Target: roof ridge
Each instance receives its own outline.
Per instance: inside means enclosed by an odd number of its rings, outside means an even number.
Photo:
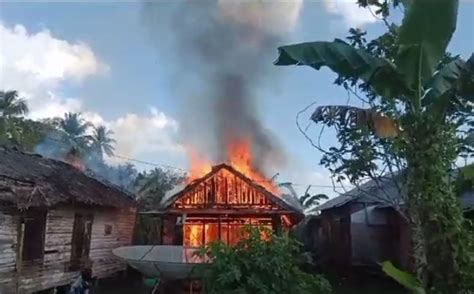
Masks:
[[[279,196],[270,191],[231,165],[227,163],[221,163],[213,166],[212,167],[211,171],[201,177],[194,180],[180,191],[170,197],[164,207],[167,208],[180,198],[185,192],[193,188],[206,180],[214,175],[222,169],[226,169],[234,174],[239,177],[250,185],[258,189],[263,193],[268,195],[270,200],[276,204],[296,211],[301,212],[298,208],[294,207]]]

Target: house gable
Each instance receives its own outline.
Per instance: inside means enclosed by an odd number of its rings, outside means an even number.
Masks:
[[[280,211],[285,211],[290,212],[295,210],[279,198],[228,165],[223,164],[214,168],[212,172],[200,179],[193,182],[180,192],[173,197],[169,208],[176,209],[226,209],[241,210],[250,209],[271,211],[275,212]]]

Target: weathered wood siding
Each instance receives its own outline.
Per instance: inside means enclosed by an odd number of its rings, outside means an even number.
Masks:
[[[112,250],[119,247],[132,244],[133,232],[135,225],[135,218],[136,214],[134,208],[127,211],[105,211],[95,213],[92,228],[92,234],[90,252],[89,256],[93,263],[93,276],[102,278],[121,270],[125,269],[126,265],[113,256]],[[105,233],[106,224],[113,227],[109,235]]]
[[[17,229],[17,224],[15,216],[10,212],[4,209],[0,209],[0,294],[6,293],[6,289],[11,289],[15,287],[16,265],[16,255]]]
[[[80,273],[76,271],[69,271],[71,255],[71,243],[74,219],[74,215],[81,210],[65,209],[48,210],[43,263],[39,265],[24,265],[22,270],[21,289],[26,293],[47,289],[70,283]],[[125,265],[113,256],[111,250],[117,247],[131,245],[135,220],[135,209],[115,210],[95,210],[91,238],[91,247],[89,258],[92,264],[93,276],[101,278],[112,275],[121,270],[125,269]],[[15,291],[16,277],[16,225],[14,216],[1,213],[0,232],[0,294],[9,293]],[[110,234],[106,234],[105,225],[111,226]]]

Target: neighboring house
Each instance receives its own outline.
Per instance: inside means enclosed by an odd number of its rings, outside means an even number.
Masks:
[[[322,262],[340,271],[346,271],[355,266],[370,266],[386,260],[390,260],[399,266],[408,269],[412,267],[410,230],[408,224],[398,211],[398,209],[403,209],[403,202],[398,191],[402,189],[391,179],[386,179],[377,185],[374,181],[369,181],[361,186],[330,200],[315,208],[312,212],[318,214],[307,218],[305,228],[305,234],[311,238],[305,242],[316,251]],[[474,210],[474,191],[470,191],[462,195],[462,202],[466,212]]]
[[[0,293],[29,293],[52,288],[68,284],[79,275],[79,271],[85,267],[91,267],[93,277],[100,278],[110,276],[126,268],[125,264],[121,262],[112,255],[112,249],[131,244],[136,216],[136,203],[133,196],[103,181],[100,181],[67,163],[0,147]]]
[[[260,225],[276,230],[283,228],[289,229],[300,221],[304,216],[300,207],[295,205],[285,198],[275,195],[227,164],[221,164],[213,167],[212,171],[203,177],[193,181],[183,189],[167,199],[164,205],[160,210],[147,212],[144,214],[160,216],[163,224],[161,231],[163,245],[171,245],[200,246],[216,240],[220,240],[232,244],[237,242],[242,238],[241,231],[244,225]]]

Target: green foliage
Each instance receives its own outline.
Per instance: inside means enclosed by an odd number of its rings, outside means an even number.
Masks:
[[[306,209],[309,209],[318,205],[319,205],[320,201],[329,199],[329,197],[327,195],[323,194],[311,194],[306,191],[304,195],[299,198],[299,201],[302,206]]]
[[[163,206],[166,193],[171,190],[177,185],[182,184],[187,177],[183,174],[175,173],[175,172],[158,168],[149,171],[145,171],[139,174],[138,175],[135,182],[139,203],[146,209],[159,209]]]
[[[154,216],[150,215],[146,215],[140,214],[139,216],[138,223],[136,227],[136,234],[135,239],[133,244],[142,245],[151,245],[162,244],[162,238],[160,230],[161,226],[161,218]]]
[[[278,294],[283,293],[302,294],[331,293],[331,287],[328,281],[321,276],[315,276],[300,270],[305,258],[300,252],[300,244],[286,236],[272,235],[271,241],[263,239],[262,235],[270,236],[271,232],[262,228],[246,227],[242,233],[248,238],[244,238],[234,246],[227,245],[221,242],[213,243],[201,250],[200,255],[210,257],[213,262],[205,274],[205,285],[206,293],[215,294]]]
[[[17,91],[0,92],[0,145],[18,148],[25,151],[39,153],[47,157],[63,160],[68,153],[73,152],[81,157],[86,166],[95,173],[96,177],[102,178],[124,189],[139,195],[139,199],[144,208],[155,209],[160,207],[165,193],[184,180],[184,176],[169,171],[158,169],[138,174],[136,168],[131,164],[125,164],[113,166],[107,164],[104,159],[104,155],[113,156],[116,142],[113,137],[114,133],[104,126],[96,126],[84,120],[80,113],[65,113],[64,118],[50,118],[39,121],[30,120],[20,117],[29,111],[25,99],[18,98]]]
[[[403,77],[408,87],[417,93],[417,97],[419,100],[424,85],[430,80],[433,73],[443,56],[451,38],[456,26],[458,4],[458,0],[415,0],[406,10],[405,17],[399,31],[398,46],[399,50],[395,60],[395,63],[399,72]]]
[[[403,286],[407,289],[416,294],[424,294],[426,293],[421,283],[415,276],[410,273],[401,270],[397,268],[389,261],[385,261],[382,265],[382,269],[385,274],[393,279]]]
[[[13,117],[22,116],[28,113],[28,107],[25,99],[18,97],[18,91],[0,91],[0,118],[9,118]]]
[[[474,164],[470,164],[460,169],[458,177],[456,179],[456,191],[459,196],[463,193],[473,189],[474,187]]]
[[[279,56],[274,65],[305,65],[310,66],[318,70],[325,65],[337,73],[348,78],[358,78],[368,83],[372,84],[376,92],[380,95],[391,97],[399,97],[405,90],[404,84],[400,82],[396,73],[394,65],[387,60],[375,57],[366,51],[361,49],[357,49],[341,40],[337,39],[332,42],[313,42],[279,47]]]
[[[335,83],[344,87],[350,96],[355,96],[371,108],[365,109],[355,106],[319,106],[312,118],[316,123],[335,128],[340,146],[326,150],[312,142],[324,154],[321,163],[332,171],[337,180],[348,178],[354,185],[369,178],[380,184],[380,178],[392,177],[404,187],[396,187],[402,196],[408,212],[408,219],[412,224],[415,260],[418,276],[428,290],[444,293],[459,293],[474,288],[474,241],[467,228],[451,177],[453,164],[459,155],[469,156],[472,152],[474,81],[474,57],[466,61],[457,56],[451,56],[446,50],[456,25],[458,0],[429,0],[403,1],[406,14],[400,27],[387,22],[390,1],[359,1],[360,6],[377,6],[388,31],[380,37],[368,42],[364,31],[350,29],[349,44],[338,42],[314,42],[280,47],[277,65],[308,65],[318,70],[325,65],[339,75]],[[379,136],[379,130],[391,136]]]

